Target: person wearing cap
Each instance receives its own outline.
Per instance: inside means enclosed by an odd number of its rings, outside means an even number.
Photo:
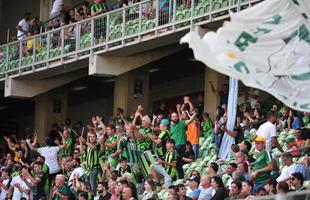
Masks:
[[[263,187],[266,181],[270,176],[270,173],[273,169],[273,165],[271,153],[265,149],[266,139],[262,137],[256,137],[255,140],[255,147],[259,154],[257,158],[253,167],[253,171],[250,175],[250,181],[254,181],[254,194],[258,188]]]
[[[200,183],[200,181],[199,177],[195,176],[193,176],[187,180],[189,181],[188,184],[189,187],[186,193],[188,197],[189,197],[193,200],[197,200],[199,196],[201,191],[198,187]]]
[[[288,181],[292,175],[294,173],[298,172],[302,174],[305,179],[306,180],[309,175],[308,172],[307,168],[304,165],[295,163],[293,161],[292,155],[289,153],[284,153],[281,158],[283,163],[284,163],[284,167],[282,168],[280,176],[276,179],[278,183],[279,182],[284,181]]]
[[[160,121],[159,130],[160,128],[160,133],[157,138],[155,135],[151,134],[150,133],[149,138],[156,144],[155,146],[155,150],[157,154],[160,158],[164,158],[166,151],[166,143],[167,141],[170,137],[170,132],[168,129],[170,123],[168,119],[163,119]]]
[[[265,150],[271,152],[272,148],[273,145],[277,147],[280,152],[283,152],[283,150],[276,137],[276,127],[275,123],[277,122],[277,116],[276,112],[272,111],[269,111],[267,115],[267,119],[268,121],[261,125],[258,129],[256,133],[256,136],[259,137],[263,137],[265,140]]]

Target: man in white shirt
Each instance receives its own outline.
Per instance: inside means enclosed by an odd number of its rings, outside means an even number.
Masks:
[[[51,12],[51,18],[53,18],[61,14],[61,12],[63,9],[63,4],[64,6],[63,0],[54,0],[53,6]]]
[[[49,169],[49,174],[54,176],[59,172],[61,171],[61,168],[58,161],[58,153],[60,149],[66,149],[67,147],[66,141],[62,134],[63,133],[59,133],[62,138],[62,143],[59,144],[59,146],[53,146],[53,142],[51,137],[50,139],[49,136],[46,140],[46,146],[38,148],[36,148],[31,144],[29,139],[26,140],[27,143],[31,149],[31,150],[36,151],[41,155],[45,157],[45,164],[48,165]],[[58,143],[59,143],[58,139],[57,142]]]
[[[275,124],[277,120],[277,116],[276,112],[272,111],[269,111],[267,115],[267,119],[268,121],[261,125],[257,131],[256,134],[256,136],[265,138],[266,141],[265,146],[265,150],[271,152],[272,148],[272,145],[275,145],[279,150],[279,151],[283,152],[283,150],[281,146],[278,142],[276,136],[276,128]]]
[[[211,186],[211,178],[208,176],[207,176],[201,180],[200,185],[200,189],[201,191],[199,195],[198,200],[210,200],[212,198],[212,194],[213,190]]]
[[[298,172],[302,174],[304,179],[306,180],[308,176],[308,172],[307,168],[303,165],[295,163],[293,163],[292,156],[290,153],[286,153],[282,155],[282,160],[285,165],[282,169],[281,172],[280,176],[276,179],[277,181],[278,182],[285,181],[289,180],[294,173]]]
[[[17,31],[17,36],[18,40],[21,40],[26,38],[27,37],[27,33],[29,29],[29,25],[28,23],[30,19],[31,15],[31,13],[27,12],[24,14],[24,18],[20,21],[19,22],[16,27]]]
[[[32,194],[31,189],[32,185],[31,184],[31,180],[27,180],[24,175],[25,171],[25,170],[29,170],[25,167],[23,167],[20,175],[13,178],[11,182],[11,187],[13,187],[13,194],[12,199],[15,200],[19,199],[24,198],[28,200],[31,200],[32,198]]]

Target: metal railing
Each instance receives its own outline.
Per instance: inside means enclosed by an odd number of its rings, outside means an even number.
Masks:
[[[254,200],[309,200],[310,198],[310,192],[309,188],[306,190],[295,192],[291,192],[284,194],[279,194],[270,196],[252,197],[249,199]],[[239,200],[241,200],[240,198]]]
[[[81,59],[89,57],[95,53],[100,53],[111,50],[134,44],[175,32],[192,28],[194,25],[198,25],[226,18],[228,17],[230,11],[236,12],[237,0],[147,0],[132,5],[108,12],[92,18],[84,20],[68,25],[18,41],[9,43],[0,47],[0,81],[9,76],[18,76],[36,71],[43,67],[47,68],[61,65]],[[242,9],[249,7],[254,3],[260,2],[262,0],[243,0],[241,4]]]

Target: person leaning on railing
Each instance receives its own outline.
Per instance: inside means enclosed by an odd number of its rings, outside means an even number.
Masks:
[[[24,51],[24,57],[26,57],[33,54],[34,52],[33,53],[34,44],[34,42],[36,46],[35,47],[35,51],[38,52],[39,52],[41,47],[40,45],[40,41],[36,38],[32,38],[27,40],[26,47]],[[27,35],[29,37],[36,35],[39,32],[35,31],[33,32],[28,32]]]
[[[106,5],[104,0],[94,0],[94,4],[90,7],[92,17],[95,16],[99,15],[108,11],[108,7]],[[98,44],[99,38],[103,36],[103,32],[105,31],[105,26],[106,24],[105,19],[101,18],[95,20],[94,29],[94,36],[96,40],[96,44],[97,42]]]

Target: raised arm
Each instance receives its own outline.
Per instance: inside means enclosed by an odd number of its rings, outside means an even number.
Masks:
[[[194,120],[197,113],[196,114],[195,110],[191,116],[189,114],[190,118],[190,119],[185,121],[186,126],[187,125],[191,123],[192,121],[193,123],[193,119]]]
[[[79,138],[79,144],[80,142],[79,146],[80,150],[80,154],[83,154],[84,152],[84,150],[83,146],[85,142],[85,140],[82,136],[80,137]]]
[[[37,133],[35,131],[34,138],[34,139],[32,143],[32,146],[35,146],[37,143]]]
[[[183,106],[182,106],[179,104],[177,104],[176,107],[177,114],[179,118],[180,120],[181,118],[181,111]],[[183,105],[184,105],[184,104],[183,103]]]
[[[67,147],[67,145],[66,140],[61,132],[59,132],[60,135],[62,139],[62,143],[59,145],[60,149],[66,149]]]
[[[139,117],[142,121],[142,119],[143,117],[141,113],[143,110],[143,109],[142,105],[139,105],[135,113],[135,116],[132,123],[135,127],[136,126],[136,122]]]
[[[30,139],[27,139],[26,142],[31,150],[33,151],[37,151],[37,148],[33,145],[32,144]]]
[[[15,149],[14,145],[11,141],[9,137],[5,136],[4,137],[4,138],[7,143],[10,150],[15,151]]]
[[[184,101],[188,104],[190,108],[190,112],[193,112],[195,108],[194,107],[189,97],[187,96],[185,96],[184,99]]]

